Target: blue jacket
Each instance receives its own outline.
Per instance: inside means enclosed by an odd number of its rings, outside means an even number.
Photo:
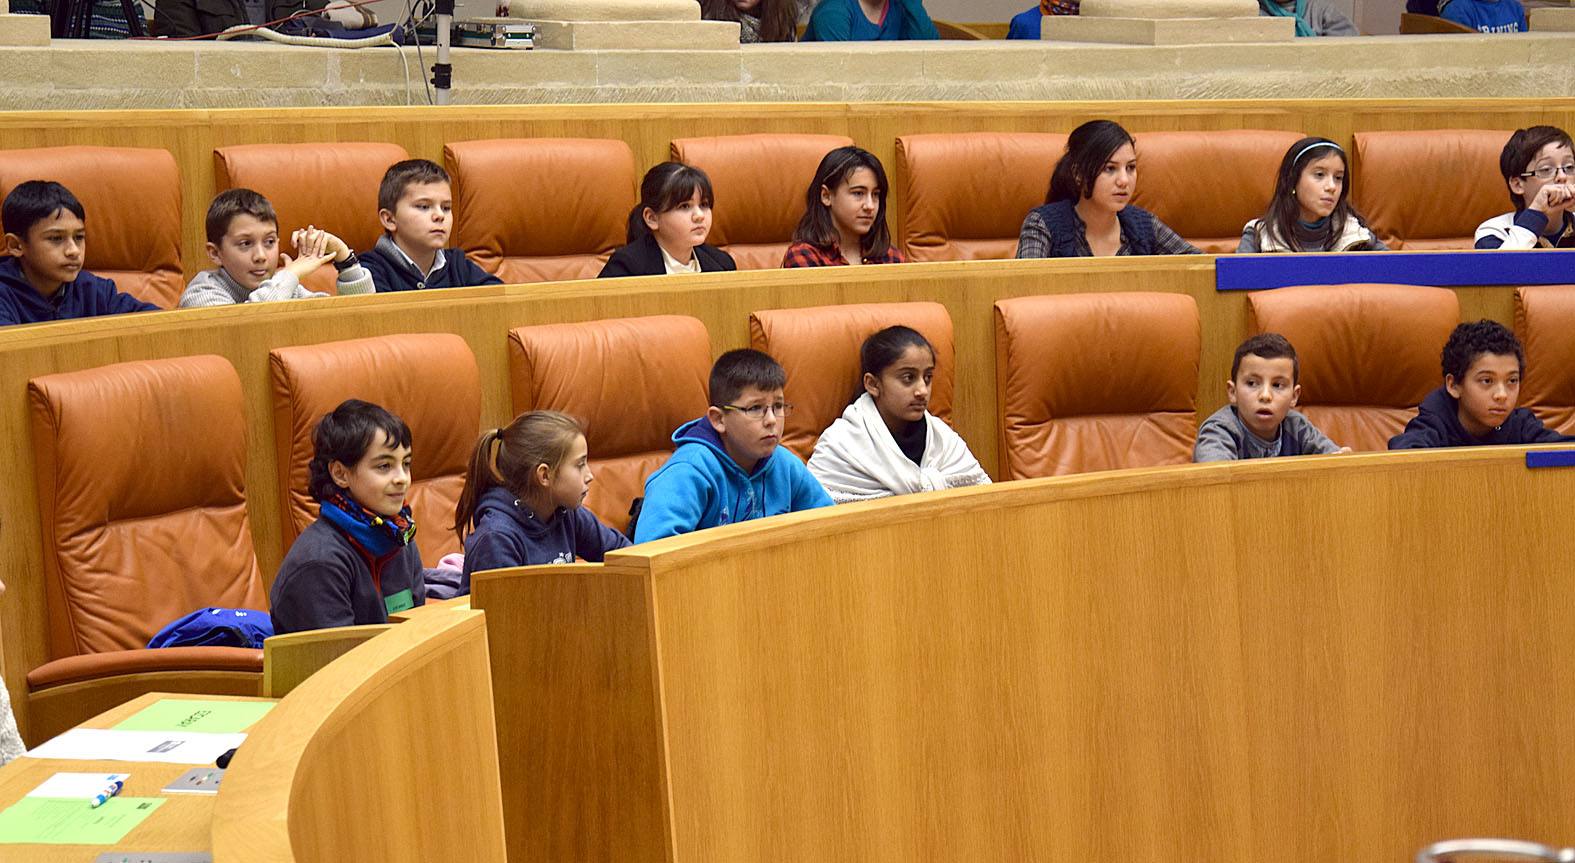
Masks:
[[[117,290],[114,282],[85,271],[79,272],[75,280],[65,284],[51,297],[44,297],[28,282],[22,271],[19,258],[7,256],[0,264],[0,326],[93,317],[133,312],[160,310],[158,306],[143,302],[130,295]]]
[[[1016,39],[1039,40],[1042,35],[1041,29],[1043,17],[1040,6],[1037,5],[1013,17],[1010,21],[1007,39]]]
[[[512,493],[500,487],[492,487],[481,495],[474,518],[475,530],[466,537],[460,593],[470,593],[472,572],[531,565],[573,563],[577,557],[588,562],[601,562],[606,552],[629,546],[631,542],[624,535],[603,525],[589,510],[579,507],[571,510],[560,508],[545,522],[538,519],[529,507],[519,502]]]
[[[795,454],[780,445],[748,475],[726,451],[720,437],[703,416],[680,427],[671,437],[678,450],[646,481],[644,504],[636,525],[635,542],[640,543],[697,530],[769,516],[833,505],[830,497]]]
[[[1439,15],[1444,18],[1462,24],[1482,33],[1524,32],[1528,29],[1525,11],[1519,0],[1448,0],[1441,5]]]
[[[939,34],[920,0],[891,0],[884,24],[878,25],[868,20],[857,0],[821,0],[811,14],[802,41],[872,41],[895,40],[939,40]]]
[[[379,239],[373,249],[359,255],[360,263],[371,273],[376,293],[500,284],[502,279],[486,272],[468,259],[462,250],[453,248],[443,250],[445,264],[426,278],[402,256],[387,236]]]

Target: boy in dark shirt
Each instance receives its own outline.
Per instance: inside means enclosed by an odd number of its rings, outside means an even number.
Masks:
[[[1389,449],[1547,443],[1572,440],[1548,428],[1528,409],[1517,407],[1524,366],[1524,351],[1513,333],[1498,322],[1483,320],[1456,326],[1442,352],[1443,387],[1429,394],[1402,433],[1389,440]]]
[[[405,499],[410,484],[411,432],[402,420],[377,405],[351,399],[323,417],[314,431],[314,456],[310,464],[310,490],[320,504],[320,517],[296,539],[280,568],[269,596],[276,634],[343,626],[387,623],[389,614],[424,604],[425,582],[420,555],[414,540],[415,526]]]
[[[34,180],[21,183],[8,194],[0,206],[0,219],[4,232],[5,258],[0,264],[0,325],[44,322],[159,309],[117,290],[114,282],[85,271],[85,210],[75,196],[58,182]]]
[[[385,232],[372,249],[360,256],[361,263],[370,272],[377,292],[388,292],[501,284],[501,280],[470,261],[459,248],[446,248],[452,232],[452,198],[450,178],[442,167],[428,160],[412,159],[393,164],[386,172],[380,184],[378,196],[379,220]]]

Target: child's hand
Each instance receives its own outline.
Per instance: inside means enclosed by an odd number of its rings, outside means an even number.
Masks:
[[[1550,211],[1556,211],[1569,208],[1571,204],[1575,202],[1575,185],[1567,183],[1561,184],[1553,184],[1549,183],[1540,188],[1528,206],[1532,209],[1545,214]]]
[[[1353,452],[1352,448],[1348,446],[1342,446],[1337,450],[1337,454],[1348,454]]]
[[[292,261],[288,254],[280,254],[284,264],[283,268],[295,275],[299,281],[335,257],[329,249],[330,237],[342,247],[343,243],[324,231],[309,226],[294,232],[292,242],[300,256]]]

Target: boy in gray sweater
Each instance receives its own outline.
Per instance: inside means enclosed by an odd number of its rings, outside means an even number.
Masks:
[[[1236,349],[1227,388],[1228,404],[1209,417],[1199,428],[1193,461],[1200,462],[1350,452],[1329,439],[1303,415],[1293,409],[1300,396],[1299,360],[1292,345],[1279,333],[1264,333],[1250,338]]]
[[[330,261],[338,271],[337,288],[340,295],[373,293],[374,288],[370,273],[360,265],[355,253],[337,236],[311,226],[294,232],[291,240],[299,256],[293,260],[280,252],[277,215],[268,200],[251,189],[233,189],[220,193],[210,205],[205,222],[208,255],[217,268],[197,274],[183,293],[178,306],[185,308],[328,296],[305,288],[300,280]]]

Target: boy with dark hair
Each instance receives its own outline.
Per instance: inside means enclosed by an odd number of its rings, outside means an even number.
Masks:
[[[1293,409],[1300,397],[1299,360],[1293,346],[1279,333],[1264,333],[1249,338],[1236,349],[1227,388],[1228,403],[1201,424],[1194,452],[1194,462],[1202,462],[1348,452],[1319,431],[1305,416]]]
[[[406,501],[410,480],[412,432],[402,420],[376,404],[353,399],[343,402],[320,420],[313,434],[314,456],[310,464],[310,491],[320,504],[320,517],[298,536],[282,563],[269,595],[276,634],[343,626],[386,623],[390,614],[424,604],[425,581],[420,554],[414,540],[416,528]]]
[[[1569,438],[1545,427],[1529,409],[1517,407],[1521,380],[1524,370],[1524,355],[1520,343],[1509,329],[1491,319],[1457,325],[1443,349],[1441,362],[1445,385],[1426,396],[1416,417],[1409,422],[1403,432],[1388,441],[1391,449],[1568,442]]]
[[[0,204],[0,224],[4,230],[5,260],[0,263],[0,325],[32,323],[155,310],[159,307],[118,291],[113,281],[85,272],[85,209],[72,193],[57,182],[34,180],[18,184]]]
[[[1570,136],[1564,130],[1551,126],[1535,126],[1514,132],[1501,153],[1500,166],[1514,210],[1483,222],[1475,233],[1475,249],[1525,249],[1575,246],[1575,153]]]
[[[378,192],[379,220],[386,233],[361,260],[371,273],[377,292],[501,284],[500,278],[486,272],[469,260],[459,248],[446,248],[452,227],[452,196],[449,176],[441,166],[425,159],[412,159],[393,164],[384,175]]]
[[[785,371],[772,357],[757,350],[739,349],[725,353],[714,363],[709,382],[710,406],[704,416],[683,425],[671,436],[677,451],[646,481],[644,502],[634,532],[637,543],[721,525],[831,505],[833,500],[796,455],[779,445],[782,425],[793,406],[784,403]]]
[[[264,196],[248,188],[227,189],[212,200],[206,216],[206,252],[217,268],[197,274],[183,292],[179,305],[184,308],[319,297],[328,295],[306,289],[300,280],[330,261],[338,271],[337,290],[342,295],[373,293],[372,276],[360,265],[354,252],[337,236],[311,226],[295,231],[291,241],[300,257],[292,261],[287,254],[281,256],[276,212]]]

